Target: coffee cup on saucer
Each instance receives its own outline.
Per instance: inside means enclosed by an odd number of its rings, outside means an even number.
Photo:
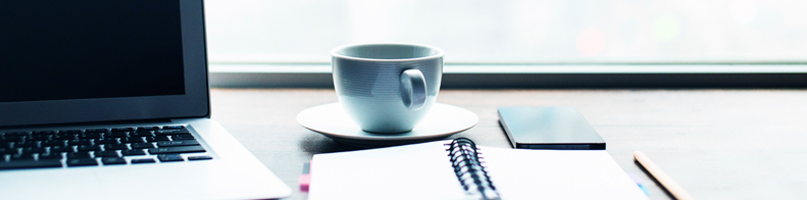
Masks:
[[[334,83],[339,102],[349,117],[363,130],[367,132],[388,134],[409,132],[424,118],[435,103],[440,88],[443,65],[443,50],[431,46],[416,44],[359,44],[336,47],[331,52]]]

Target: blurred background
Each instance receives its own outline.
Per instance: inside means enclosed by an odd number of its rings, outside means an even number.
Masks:
[[[205,4],[209,58],[211,63],[312,64],[326,64],[330,62],[329,50],[345,44],[362,43],[395,42],[427,44],[443,48],[446,52],[445,64],[485,64],[646,63],[696,64],[703,63],[801,63],[807,60],[807,1],[768,0],[764,1],[742,0],[723,0],[701,1],[688,0],[668,1],[646,0],[502,0],[495,1],[460,0],[391,0],[379,1],[369,0],[299,1],[253,0],[239,1],[207,0]]]

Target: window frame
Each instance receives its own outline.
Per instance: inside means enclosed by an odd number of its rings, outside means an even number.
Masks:
[[[590,88],[594,89],[615,88],[635,88],[639,89],[672,88],[807,88],[807,63],[795,63],[784,62],[780,63],[560,63],[538,64],[445,64],[441,89],[505,89],[528,88]],[[235,87],[250,88],[333,88],[330,63],[210,63],[210,83],[212,87],[229,88]]]

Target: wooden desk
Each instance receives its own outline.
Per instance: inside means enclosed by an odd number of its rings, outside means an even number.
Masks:
[[[497,120],[496,108],[503,106],[569,106],[578,108],[607,142],[607,150],[626,172],[640,175],[650,191],[650,199],[668,199],[670,198],[633,163],[632,152],[641,149],[696,199],[807,199],[807,94],[807,90],[442,90],[437,101],[460,106],[475,112],[481,119],[476,127],[452,137],[464,136],[472,139],[481,145],[503,147],[510,146]],[[212,89],[212,117],[222,124],[257,157],[295,191],[291,199],[306,199],[308,194],[298,191],[297,178],[301,172],[303,163],[309,161],[313,154],[357,149],[333,141],[321,135],[303,128],[295,122],[297,113],[312,106],[337,101],[335,91],[323,89]]]

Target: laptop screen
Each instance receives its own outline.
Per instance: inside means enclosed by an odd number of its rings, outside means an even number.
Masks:
[[[210,116],[204,24],[203,0],[87,0],[75,1],[53,0],[37,0],[33,1],[0,1],[0,81],[0,127],[56,124],[95,123],[113,121],[164,121],[168,119],[206,117]]]
[[[183,52],[179,2],[163,0],[133,1],[88,0],[78,1],[49,0],[31,1],[0,1],[0,52],[0,98],[0,102],[56,100],[167,95],[181,95],[185,93],[183,70]]]

